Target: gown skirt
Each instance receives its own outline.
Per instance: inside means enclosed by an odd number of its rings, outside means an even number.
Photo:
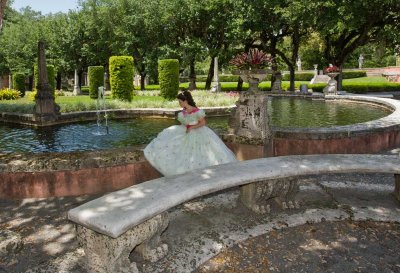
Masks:
[[[214,165],[223,164],[238,161],[233,153],[223,142],[213,130],[206,126],[193,129],[187,134],[185,125],[175,125],[165,129],[154,139],[147,146],[144,151],[144,154],[149,163],[165,176],[168,176],[185,173],[195,169],[199,169]]]

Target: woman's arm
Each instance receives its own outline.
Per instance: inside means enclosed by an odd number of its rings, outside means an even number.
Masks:
[[[199,128],[206,125],[206,122],[205,118],[201,118],[196,125],[186,125],[187,130],[186,131],[187,133],[191,132],[189,131],[193,129]]]

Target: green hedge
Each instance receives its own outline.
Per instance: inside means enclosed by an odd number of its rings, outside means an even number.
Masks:
[[[179,61],[175,59],[166,59],[158,61],[158,72],[159,76],[160,94],[165,99],[171,100],[175,99],[178,93],[179,85]]]
[[[88,95],[89,91],[89,86],[81,86],[81,92],[86,94],[87,93]]]
[[[54,95],[55,87],[55,69],[54,65],[47,65],[47,74],[50,88]],[[34,88],[32,89],[36,90],[39,77],[38,74],[38,66],[39,65],[35,64],[34,69]]]
[[[348,79],[355,78],[366,77],[367,75],[366,71],[343,71],[342,74],[343,75],[343,79]]]
[[[26,89],[25,88],[25,74],[21,73],[15,73],[13,76],[13,88],[21,92],[21,93],[22,98],[25,94]]]
[[[303,73],[295,73],[295,81],[309,81],[314,77],[314,73],[305,72]],[[284,74],[282,78],[283,81],[290,81],[290,74]]]
[[[21,92],[17,90],[13,89],[9,89],[5,88],[7,89],[0,89],[0,100],[15,100],[21,97]]]
[[[98,89],[99,87],[104,85],[104,67],[102,66],[89,66],[88,68],[89,88],[89,94],[90,98],[95,99],[99,98],[98,97]]]
[[[390,82],[386,83],[363,83],[365,84],[359,83],[343,83],[341,88],[345,91],[352,93],[358,93],[379,92],[385,92],[400,91],[400,83],[393,83]],[[323,92],[323,88],[327,85],[325,84],[314,84],[309,86],[312,88],[313,92]]]
[[[133,85],[133,71],[134,73],[133,64],[133,57],[129,56],[111,56],[109,60],[110,80],[111,92],[113,98],[122,100],[131,102],[134,88]]]

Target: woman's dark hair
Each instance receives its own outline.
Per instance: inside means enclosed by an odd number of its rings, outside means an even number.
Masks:
[[[184,91],[178,94],[177,99],[184,101],[187,101],[189,105],[193,107],[197,107],[190,92],[186,90],[187,91]]]

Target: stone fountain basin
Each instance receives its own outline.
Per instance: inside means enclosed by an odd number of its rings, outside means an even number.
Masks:
[[[0,198],[13,199],[48,197],[55,196],[73,196],[87,194],[99,194],[123,188],[162,176],[145,159],[142,152],[143,146],[85,152],[29,154],[0,154]],[[270,155],[275,156],[298,154],[321,154],[374,153],[392,148],[400,145],[400,101],[390,99],[356,96],[327,96],[326,99],[335,100],[346,100],[358,102],[378,104],[393,110],[392,114],[377,120],[353,125],[306,129],[300,128],[274,128],[273,148]],[[233,144],[226,144],[234,151],[239,160],[245,160],[263,157],[263,147],[247,144]],[[175,116],[175,110],[156,109],[152,110],[146,109],[154,116]],[[213,110],[215,115],[224,115],[228,113],[226,108]],[[138,110],[130,110],[123,116],[129,116],[133,112],[141,114]],[[79,119],[79,114],[70,114],[75,118]]]

